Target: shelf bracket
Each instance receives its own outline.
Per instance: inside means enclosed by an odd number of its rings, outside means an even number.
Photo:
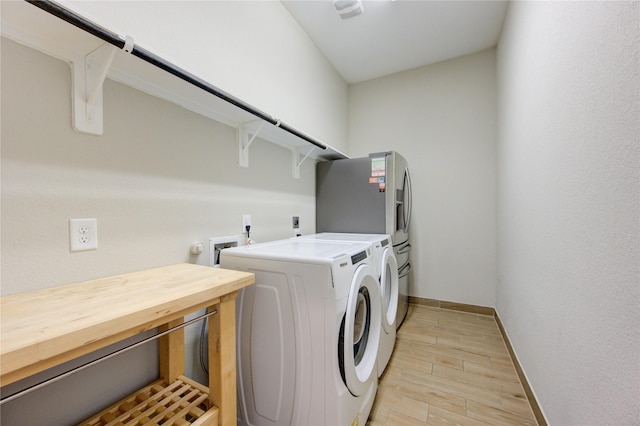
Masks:
[[[238,162],[241,167],[249,167],[249,147],[254,141],[266,123],[266,121],[258,120],[255,121],[244,123],[239,126],[238,137]],[[262,122],[259,126],[255,131],[251,132],[248,128],[250,124],[254,124],[258,122]]]
[[[103,85],[118,48],[108,43],[105,43],[87,55],[77,57],[72,63],[73,77],[72,98],[73,126],[75,131],[95,135],[103,135]],[[133,48],[133,39],[127,36],[123,50],[130,53]]]
[[[300,179],[300,168],[304,162],[311,154],[316,148],[314,145],[305,156],[300,160],[300,148],[292,149],[292,174],[295,179]]]

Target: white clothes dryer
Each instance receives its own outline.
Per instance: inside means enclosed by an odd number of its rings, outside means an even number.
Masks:
[[[371,262],[371,244],[361,243],[292,239],[226,249],[221,252],[221,267],[255,273],[255,284],[240,291],[236,302],[237,338],[238,425],[365,425],[377,391],[377,354],[379,346],[381,306],[379,286]]]
[[[380,234],[336,233],[320,233],[303,236],[298,238],[317,240],[340,241],[368,242],[372,244],[374,268],[380,284],[382,309],[380,346],[378,354],[378,378],[382,375],[392,355],[396,340],[396,320],[399,296],[399,280],[397,260],[394,253],[390,235]]]

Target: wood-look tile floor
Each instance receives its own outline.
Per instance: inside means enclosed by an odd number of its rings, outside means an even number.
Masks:
[[[536,421],[494,317],[411,304],[405,321],[398,331],[395,350],[385,372],[380,379],[378,391],[367,426],[390,425],[537,425]]]

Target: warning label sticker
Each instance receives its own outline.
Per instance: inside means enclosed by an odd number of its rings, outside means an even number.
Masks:
[[[377,158],[372,158],[371,161],[371,175],[372,177],[376,177],[385,176],[386,174],[386,161],[385,157],[381,157]]]

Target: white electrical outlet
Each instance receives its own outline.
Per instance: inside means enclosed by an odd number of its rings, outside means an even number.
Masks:
[[[242,233],[247,233],[247,226],[251,227],[251,215],[243,215],[242,218]]]
[[[94,217],[89,219],[70,219],[69,223],[70,251],[73,252],[90,250],[94,250],[98,248],[97,231],[97,221]]]

